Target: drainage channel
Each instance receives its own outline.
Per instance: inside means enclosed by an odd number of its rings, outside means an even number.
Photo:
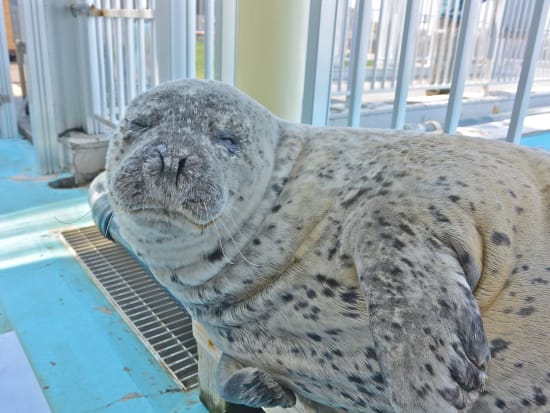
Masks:
[[[94,281],[148,349],[166,370],[168,370],[185,391],[198,387],[198,364],[197,345],[192,332],[192,322],[190,317],[171,295],[164,290],[121,246],[106,239],[95,226],[73,229],[61,232],[64,239]]]

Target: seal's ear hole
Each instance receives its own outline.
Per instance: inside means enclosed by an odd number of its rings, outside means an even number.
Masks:
[[[215,132],[214,136],[216,143],[220,144],[226,148],[230,154],[235,155],[239,154],[241,150],[241,145],[239,137],[232,132],[227,130],[220,130]]]

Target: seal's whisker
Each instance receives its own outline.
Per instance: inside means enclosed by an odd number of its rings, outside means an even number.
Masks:
[[[230,260],[228,256],[226,254],[223,246],[223,242],[220,231],[219,230],[215,221],[215,220],[210,221],[213,223],[215,229],[217,234],[220,247],[222,254],[228,262],[229,264],[234,265],[234,262]],[[205,214],[208,220],[208,209],[207,209],[205,204],[201,203],[202,206],[205,212]]]
[[[243,200],[248,201],[249,201],[248,197],[243,194],[240,192],[232,188],[228,190],[231,192],[233,192],[233,194],[243,198]]]
[[[253,263],[246,258],[241,251],[234,238],[227,227],[224,223],[223,220],[220,220],[221,225],[222,225],[228,234],[234,245],[237,250],[238,254],[242,257],[244,261],[250,265],[257,267],[262,267],[260,266],[262,265]]]
[[[75,219],[73,221],[69,222],[64,221],[56,217],[53,218],[58,222],[63,224],[70,225],[75,223],[82,219],[88,215],[91,214],[91,209],[88,210],[88,211]]]

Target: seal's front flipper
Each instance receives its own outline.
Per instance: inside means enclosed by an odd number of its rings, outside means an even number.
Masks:
[[[467,408],[483,390],[487,379],[485,372],[490,356],[488,345],[478,307],[466,279],[463,269],[451,249],[434,239],[427,241],[412,231],[404,232],[384,227],[386,236],[380,236],[371,230],[360,233],[354,241],[354,259],[360,281],[365,293],[368,317],[382,374],[380,379],[385,385],[395,412],[453,412]]]
[[[281,407],[286,408],[294,406],[296,402],[296,398],[294,394],[280,385],[272,376],[256,368],[249,367],[245,367],[236,360],[225,354],[223,354],[218,365],[216,375],[217,389],[222,398],[231,403],[240,404],[252,407]]]

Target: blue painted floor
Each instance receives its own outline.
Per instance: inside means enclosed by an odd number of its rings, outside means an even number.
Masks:
[[[130,330],[65,247],[56,231],[72,226],[86,226],[92,224],[87,203],[87,188],[64,190],[48,188],[47,181],[56,178],[37,175],[34,150],[28,142],[18,139],[0,140],[0,334],[14,330],[52,413],[119,412],[174,412],[207,413],[206,409],[198,402],[198,392],[182,393]],[[23,406],[17,404],[16,391],[25,391],[23,382],[5,375],[0,364],[0,387],[5,379],[14,387],[13,398],[1,392],[0,413],[28,413]]]
[[[525,136],[521,141],[521,145],[541,149],[550,150],[550,131],[546,131]],[[550,128],[550,121],[548,125]]]

